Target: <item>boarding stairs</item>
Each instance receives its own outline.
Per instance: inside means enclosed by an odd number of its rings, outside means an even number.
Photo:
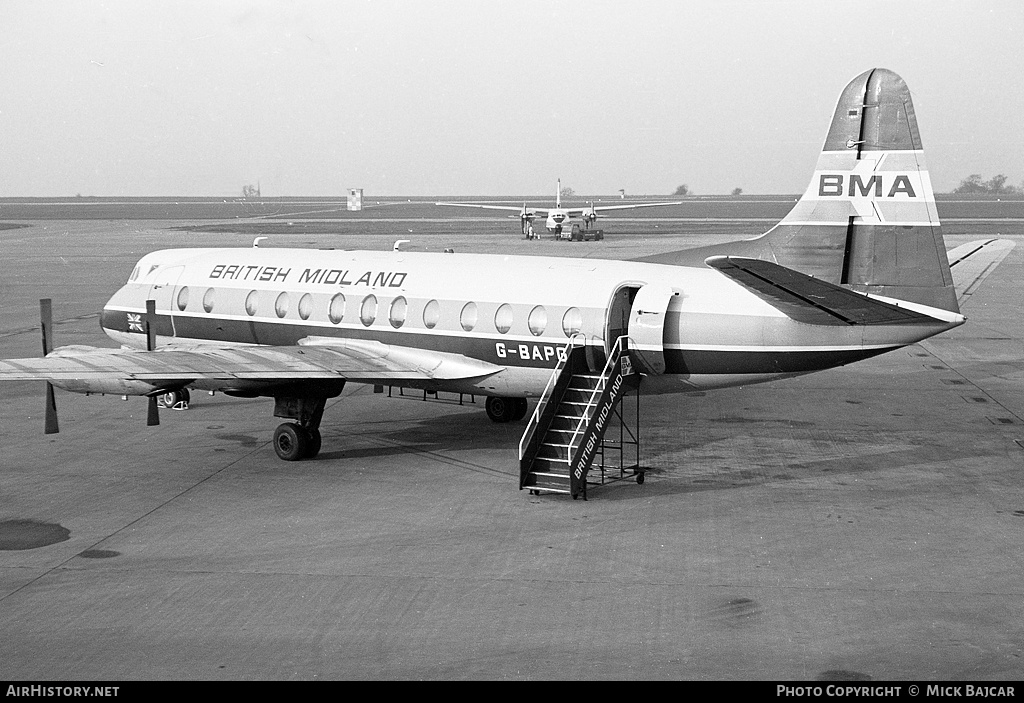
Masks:
[[[627,336],[618,338],[601,372],[593,373],[587,360],[587,348],[575,339],[565,347],[520,442],[520,489],[529,489],[531,494],[552,493],[587,498],[587,485],[600,485],[634,475],[638,483],[643,483],[644,475],[639,465],[639,374],[635,371],[628,349]],[[628,420],[624,401],[630,391],[636,395],[636,407]],[[618,426],[618,439],[608,432],[612,426]],[[594,476],[589,476],[592,468],[599,470]]]

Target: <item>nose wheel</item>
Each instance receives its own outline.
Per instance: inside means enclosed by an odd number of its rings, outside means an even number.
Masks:
[[[157,399],[158,404],[165,408],[177,410],[187,410],[189,406],[190,396],[188,389],[181,389],[174,391],[169,391],[158,396]]]

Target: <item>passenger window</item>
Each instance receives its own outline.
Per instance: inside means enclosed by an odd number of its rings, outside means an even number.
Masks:
[[[257,291],[254,290],[249,292],[245,300],[245,311],[250,316],[254,316],[258,309],[258,299],[259,295]]]
[[[300,298],[298,305],[298,313],[301,319],[308,320],[312,312],[313,302],[312,296],[308,293]]]
[[[338,324],[343,320],[346,300],[344,294],[338,293],[332,297],[329,306],[328,317],[333,324]]]
[[[460,321],[462,328],[466,331],[472,331],[476,325],[478,320],[478,314],[477,305],[473,302],[469,302],[462,309],[460,317]]]
[[[406,319],[407,309],[407,302],[405,298],[400,296],[394,299],[391,305],[389,316],[389,322],[395,329],[402,327]]]
[[[360,319],[363,325],[369,327],[374,323],[377,312],[377,300],[375,296],[371,294],[364,298],[360,310]]]
[[[279,318],[283,318],[287,315],[289,303],[289,297],[287,292],[282,292],[277,297],[275,303],[275,313]]]
[[[504,334],[510,330],[513,322],[513,311],[510,305],[506,303],[501,305],[496,311],[494,320],[495,326],[498,332]]]
[[[582,325],[582,314],[577,308],[573,307],[567,310],[562,319],[562,325],[563,331],[566,337],[571,337],[575,334],[581,331]]]
[[[189,290],[187,286],[183,286],[183,287],[179,289],[176,303],[179,311],[184,311],[187,307],[189,296]]]
[[[531,310],[528,320],[528,325],[531,333],[536,336],[540,336],[544,334],[547,324],[547,316],[546,309],[542,306],[538,305]]]
[[[433,329],[438,323],[440,319],[440,308],[437,300],[430,300],[424,308],[423,315],[423,321],[426,328]]]
[[[215,288],[208,288],[204,294],[202,303],[204,311],[208,313],[211,312],[214,306],[214,300]]]

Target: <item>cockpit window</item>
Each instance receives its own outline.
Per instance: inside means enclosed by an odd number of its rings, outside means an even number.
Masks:
[[[133,271],[129,279],[129,282],[133,282],[137,280],[139,276],[140,272],[139,266],[136,266]]]

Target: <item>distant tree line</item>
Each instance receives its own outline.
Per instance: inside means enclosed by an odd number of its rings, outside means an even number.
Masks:
[[[675,196],[690,196],[695,194],[686,183],[677,187],[673,194]],[[742,188],[736,187],[731,192],[732,197],[741,195],[743,191]]]
[[[1024,187],[1008,185],[1006,175],[999,174],[984,182],[980,174],[973,174],[962,180],[962,181],[951,193],[958,194],[1012,195],[1024,195]]]

